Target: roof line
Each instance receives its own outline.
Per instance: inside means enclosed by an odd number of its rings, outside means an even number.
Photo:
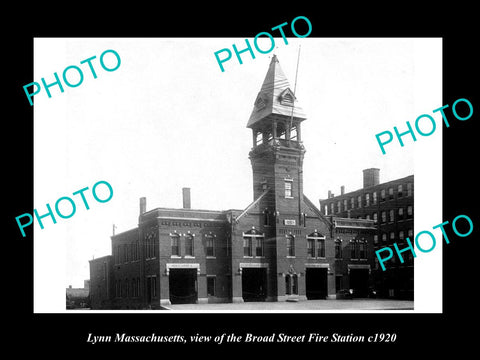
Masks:
[[[235,223],[238,223],[238,220],[242,217],[254,206],[269,192],[269,191],[268,187],[260,196],[249,205],[245,208],[245,210],[235,219]]]
[[[320,219],[320,220],[324,221],[327,225],[331,226],[333,225],[332,222],[327,219],[315,205],[312,201],[308,199],[308,197],[304,194],[303,193],[303,198],[307,205],[311,207]]]

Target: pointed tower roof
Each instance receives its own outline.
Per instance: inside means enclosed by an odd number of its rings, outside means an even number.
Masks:
[[[252,112],[248,122],[247,127],[251,128],[256,123],[262,119],[272,114],[284,115],[290,117],[293,109],[293,117],[298,119],[305,120],[306,116],[299,105],[287,79],[281,68],[276,55],[273,55],[270,65],[259,93],[256,98]]]

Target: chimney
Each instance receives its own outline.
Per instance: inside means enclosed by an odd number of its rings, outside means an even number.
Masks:
[[[371,168],[363,170],[363,187],[366,188],[377,185],[380,183],[379,178],[379,173],[380,169],[376,168]]]
[[[184,187],[183,189],[182,187],[183,201],[183,208],[186,209],[190,209],[191,207],[191,201],[190,192],[190,188],[188,188]]]
[[[328,197],[326,198],[330,199],[332,196],[331,190],[328,190]]]
[[[141,197],[140,200],[140,215],[141,215],[146,212],[146,197]]]
[[[345,187],[343,184],[340,189],[341,191],[341,195],[344,195],[345,191]]]

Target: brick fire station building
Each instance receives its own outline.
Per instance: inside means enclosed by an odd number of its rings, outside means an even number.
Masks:
[[[93,309],[125,309],[158,308],[163,304],[178,303],[265,301],[284,301],[292,298],[302,300],[337,297],[343,289],[352,289],[357,296],[366,296],[373,282],[371,272],[374,265],[373,235],[376,231],[373,220],[326,216],[303,194],[303,162],[305,151],[301,136],[301,124],[306,118],[279,64],[277,57],[273,56],[247,125],[252,131],[252,147],[249,155],[253,173],[253,200],[245,209],[217,211],[191,209],[190,188],[183,188],[183,208],[156,208],[146,212],[146,198],[140,198],[140,212],[136,228],[112,236],[112,255],[90,260],[90,287],[91,305]]]

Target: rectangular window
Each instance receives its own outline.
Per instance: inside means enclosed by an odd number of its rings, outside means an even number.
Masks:
[[[337,212],[340,213],[341,211],[341,201],[338,201],[337,204]]]
[[[394,216],[395,212],[393,209],[389,211],[389,222],[394,222]]]
[[[292,181],[285,181],[285,198],[292,198]]]
[[[374,244],[378,244],[378,236],[376,233],[373,238]]]
[[[413,240],[413,234],[414,236],[413,229],[409,229],[408,232],[408,238],[412,240]]]
[[[390,232],[390,240],[392,243],[395,239],[395,233],[394,232]]]
[[[313,258],[315,255],[315,243],[314,239],[307,239],[307,254],[308,256]]]
[[[373,214],[373,219],[375,222],[376,224],[378,220],[378,214],[379,213],[375,212]]]
[[[330,211],[331,209],[330,214],[334,214],[334,203],[332,203],[334,202],[330,203]]]
[[[211,257],[215,256],[214,245],[214,239],[213,235],[206,235],[206,256],[210,256]]]
[[[413,183],[407,183],[407,196],[412,196],[413,194]]]
[[[171,235],[171,255],[174,256],[180,256],[179,237],[179,235]]]
[[[251,257],[252,255],[252,238],[250,237],[244,237],[243,240],[243,242],[244,256]]]
[[[384,188],[383,190],[382,188],[381,193],[380,201],[385,201],[386,197],[386,192]]]
[[[324,208],[324,213],[325,215],[329,215],[328,210],[328,205],[325,205]]]
[[[145,255],[147,259],[154,258],[155,256],[155,233],[152,232],[148,234],[147,235],[145,239]]]
[[[402,208],[398,208],[398,220],[403,220],[404,218],[404,209]]]
[[[355,259],[356,257],[356,245],[355,241],[350,241],[351,258],[351,259]]]
[[[265,209],[263,212],[264,220],[264,225],[266,226],[270,226],[271,224],[271,215],[270,211],[267,210],[269,209]]]
[[[344,211],[348,210],[348,203],[347,199],[344,199],[343,201],[343,205]]]
[[[292,235],[288,235],[286,239],[287,241],[287,256],[295,256],[295,241],[293,236]]]
[[[323,239],[319,239],[318,241],[317,252],[317,256],[323,258],[325,257],[325,240]]]
[[[362,197],[361,195],[357,197],[358,208],[361,208],[362,206]]]
[[[412,207],[411,205],[407,207],[407,218],[411,218],[413,215],[413,205]]]
[[[382,223],[386,223],[386,211],[382,211],[381,214],[381,221]]]
[[[352,196],[350,199],[350,206],[351,204],[350,208],[353,209],[355,208],[355,200]]]
[[[187,234],[185,238],[185,255],[193,257],[194,255],[194,236],[190,234]]]
[[[365,206],[370,206],[370,194],[367,193],[365,196],[365,200],[366,202]]]
[[[402,241],[404,240],[404,231],[399,231],[399,240]]]
[[[207,296],[215,296],[215,292],[216,278],[215,276],[208,276],[207,274]]]
[[[394,191],[392,187],[391,186],[388,190],[389,194],[389,198],[390,200],[394,199]]]
[[[397,197],[399,197],[399,198],[403,196],[403,185],[401,184],[399,184],[397,190]]]
[[[384,233],[382,235],[382,241],[385,242],[387,241],[387,235],[388,234]]]
[[[359,245],[359,258],[361,259],[365,259],[367,258],[366,253],[366,244],[364,242],[360,242]]]
[[[372,195],[372,201],[373,205],[377,204],[377,192],[373,192]]]
[[[256,250],[255,255],[260,257],[264,256],[264,239],[260,237],[257,237],[256,240]]]

